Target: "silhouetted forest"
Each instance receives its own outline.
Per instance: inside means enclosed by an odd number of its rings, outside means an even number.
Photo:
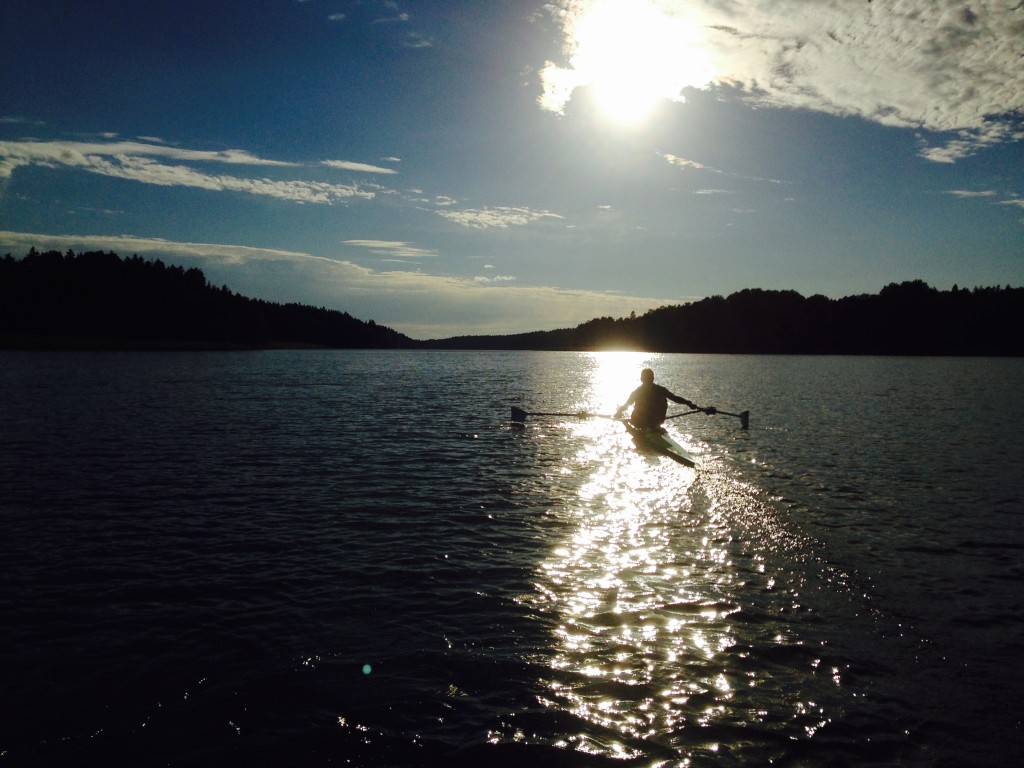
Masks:
[[[819,295],[806,298],[794,291],[744,290],[726,297],[715,296],[687,304],[660,308],[639,316],[594,319],[574,328],[499,336],[468,336],[420,342],[372,321],[361,321],[344,312],[290,303],[284,305],[248,298],[210,284],[201,270],[171,266],[133,256],[124,260],[113,253],[37,252],[34,248],[20,261],[9,254],[0,261],[0,346],[38,348],[252,348],[279,346],[392,349],[397,348],[553,350],[627,349],[672,352],[783,354],[977,355],[1024,356],[1024,288],[998,287],[940,291],[919,280],[887,285],[879,294],[832,299]]]
[[[15,347],[129,348],[246,348],[274,346],[314,346],[348,348],[398,348],[416,346],[416,342],[390,328],[359,320],[347,313],[297,304],[278,304],[250,298],[210,285],[201,269],[166,265],[161,261],[144,260],[137,255],[122,260],[116,253],[38,252],[34,248],[20,261],[8,255],[0,261],[0,346]]]
[[[692,303],[655,309],[639,317],[594,319],[573,329],[495,337],[460,337],[435,342],[436,347],[470,349],[563,349],[586,350],[611,348],[669,352],[784,354],[974,355],[1017,356],[1024,354],[1024,288],[982,288],[939,291],[919,280],[887,285],[878,295],[858,295],[835,300],[819,295],[805,298],[797,292],[746,289],[726,297],[714,296]]]

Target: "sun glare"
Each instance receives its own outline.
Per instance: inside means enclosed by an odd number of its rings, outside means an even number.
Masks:
[[[544,70],[545,94],[540,103],[547,108],[560,112],[576,87],[590,86],[603,113],[616,122],[633,123],[642,120],[660,99],[682,101],[682,89],[689,86],[702,87],[714,78],[712,59],[699,26],[685,18],[667,15],[649,0],[596,0],[567,28],[570,69],[563,69],[550,64]]]

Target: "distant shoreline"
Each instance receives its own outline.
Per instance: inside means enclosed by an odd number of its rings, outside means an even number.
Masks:
[[[34,335],[0,335],[0,350],[13,351],[81,351],[85,352],[122,351],[258,351],[270,349],[309,350],[332,348],[324,345],[287,342],[260,344],[250,344],[204,341],[179,341],[155,339],[127,339],[123,338]]]
[[[601,349],[509,349],[501,346],[453,347],[423,341],[417,346],[398,348],[393,347],[359,348],[285,342],[256,345],[234,344],[194,341],[175,341],[104,338],[81,338],[69,336],[23,336],[0,336],[0,352],[72,352],[93,353],[116,352],[243,352],[280,351],[350,351],[397,352],[420,351],[467,352],[505,351],[536,352],[631,352],[665,354],[726,355],[777,357],[831,357],[942,358],[1012,358],[1024,355],[983,352],[978,353],[851,352],[668,352],[654,350],[619,347],[609,347]]]
[[[210,284],[201,270],[101,252],[39,252],[33,249],[22,259],[0,257],[0,348],[29,350],[128,351],[249,351],[273,349],[368,349],[555,351],[629,350],[659,353],[782,355],[1024,357],[1024,337],[1018,331],[1024,321],[1024,288],[994,287],[940,291],[919,280],[884,286],[877,295],[860,295],[834,300],[818,294],[807,298],[792,290],[745,289],[736,293],[652,310],[641,316],[596,318],[572,328],[502,335],[470,335],[419,341],[372,320],[364,321],[339,310],[253,299]]]

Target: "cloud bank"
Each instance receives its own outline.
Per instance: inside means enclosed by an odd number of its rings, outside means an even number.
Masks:
[[[550,218],[559,219],[565,218],[558,214],[544,210],[534,210],[522,207],[512,207],[497,206],[472,209],[450,210],[438,210],[437,214],[450,221],[472,229],[503,229],[513,226],[522,226],[536,221]]]
[[[267,196],[299,203],[329,204],[356,199],[372,199],[376,193],[353,184],[337,184],[317,181],[277,179],[208,173],[193,166],[204,164],[219,164],[282,168],[298,167],[293,163],[259,158],[241,150],[205,151],[130,141],[92,142],[50,141],[2,141],[0,145],[0,180],[9,179],[17,168],[33,166],[76,169],[105,176],[161,186],[177,186]],[[365,166],[358,170],[371,170],[374,166]],[[391,172],[387,169],[375,169],[379,173]],[[178,161],[170,165],[165,160]],[[327,161],[334,165],[340,161]]]
[[[683,87],[730,88],[739,96],[762,106],[805,109],[841,116],[855,116],[884,125],[921,130],[933,135],[922,139],[920,155],[935,162],[953,162],[990,145],[1024,138],[1020,114],[1024,111],[1024,65],[1021,58],[1021,42],[1024,38],[1024,4],[1012,0],[817,0],[666,0],[656,3],[645,0],[638,4],[658,10],[672,34],[651,40],[651,44],[690,51],[693,59],[707,63],[708,78],[702,83],[683,71],[674,79],[658,73],[667,85],[662,98],[683,100]],[[630,0],[563,0],[556,6],[556,16],[564,32],[565,67],[549,62],[542,75],[544,91],[539,101],[543,108],[561,112],[577,87],[587,85],[576,65],[593,54],[578,35],[588,16],[609,6],[622,5]],[[636,62],[622,58],[617,65],[623,73],[636,72]],[[679,61],[668,55],[651,60]]]
[[[220,244],[177,242],[162,239],[125,236],[51,235],[0,230],[0,253],[10,252],[20,257],[30,249],[67,251],[111,250],[123,257],[137,254],[185,266],[199,266],[213,285],[227,284],[235,292],[275,302],[296,302],[346,311],[363,320],[373,320],[418,339],[443,338],[459,335],[504,334],[571,327],[600,316],[623,316],[679,301],[578,290],[510,285],[514,278],[500,275],[488,279],[443,277],[415,271],[387,271],[371,269],[346,260],[329,258],[300,252]],[[354,247],[388,249],[407,247],[406,243],[368,240],[349,243]],[[257,286],[265,288],[258,296],[252,289]],[[267,285],[277,293],[266,295]]]
[[[242,150],[205,151],[112,138],[109,142],[41,141],[0,141],[0,184],[8,181],[19,168],[40,167],[80,171],[157,186],[190,188],[270,197],[290,202],[329,205],[357,200],[370,200],[389,191],[378,185],[345,184],[303,179],[284,179],[212,173],[202,167],[216,164],[294,169],[297,175],[307,168],[304,164],[261,158]],[[425,198],[419,190],[402,195],[409,202],[418,205],[426,203],[434,213],[463,227],[480,230],[523,226],[546,219],[562,219],[561,215],[545,210],[501,206],[458,209],[456,199],[443,195]],[[313,165],[342,171],[390,176],[398,173],[392,168],[345,160],[322,160]],[[398,162],[398,158],[387,158],[387,162]]]

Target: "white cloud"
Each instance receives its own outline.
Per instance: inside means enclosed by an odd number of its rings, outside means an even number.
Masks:
[[[546,218],[563,219],[561,215],[542,210],[537,211],[520,207],[503,207],[497,206],[474,209],[452,210],[438,210],[437,214],[453,222],[469,228],[480,229],[505,228],[512,226],[521,226]]]
[[[491,283],[514,282],[518,278],[508,275],[495,275],[493,276],[478,276],[473,278],[474,281],[478,283]]]
[[[403,43],[403,47],[413,49],[432,48],[434,44],[433,40],[417,32],[410,32]]]
[[[369,173],[386,174],[390,175],[398,173],[393,169],[363,163],[348,161],[329,160],[321,162],[322,165],[338,169]]]
[[[183,149],[169,146],[130,141],[88,142],[56,141],[0,141],[0,177],[8,176],[14,168],[29,165],[83,167],[88,168],[97,158],[118,157],[160,157],[180,161],[200,163],[206,162],[243,165],[288,167],[296,164],[287,162],[262,159],[241,150],[208,151]]]
[[[0,116],[0,125],[24,125],[41,126],[45,124],[42,121],[30,119],[18,116]]]
[[[997,195],[995,191],[988,190],[982,191],[960,190],[949,190],[944,193],[946,194],[961,198],[968,198],[989,197]]]
[[[343,241],[345,245],[366,249],[377,255],[407,259],[409,258],[416,259],[437,256],[437,251],[430,249],[419,248],[403,241],[394,241],[363,239],[352,239]]]
[[[695,161],[683,158],[665,152],[662,156],[668,163],[676,167],[684,169],[710,170],[714,172],[720,172],[715,169],[712,169],[705,165]]]
[[[670,37],[652,35],[651,45],[664,46],[666,51],[685,50],[689,57],[708,63],[716,85],[734,87],[743,97],[761,105],[812,110],[842,116],[856,116],[885,125],[921,129],[940,136],[921,148],[921,155],[936,162],[953,162],[993,143],[1024,139],[1024,134],[1009,115],[1024,110],[1024,76],[1020,42],[1024,37],[1024,10],[1018,2],[998,0],[875,0],[871,2],[828,0],[665,0],[645,3],[663,16],[662,27]],[[543,72],[544,93],[539,102],[546,109],[561,112],[576,87],[587,84],[588,73],[575,67],[582,52],[576,36],[582,21],[595,6],[615,5],[625,0],[561,0],[556,15],[564,29],[567,67],[549,63]],[[664,77],[663,98],[682,100],[681,84],[704,88],[700,82],[687,82],[686,60],[666,57],[649,59],[679,67],[676,78]],[[637,54],[616,61],[621,72],[635,71]],[[940,134],[956,134],[948,140]]]
[[[176,255],[184,257],[198,256],[219,259],[225,263],[238,265],[261,260],[316,258],[307,255],[289,251],[231,245],[171,241],[160,238],[146,238],[127,235],[111,236],[71,235],[53,235],[4,231],[0,231],[0,249],[20,255],[33,247],[40,251],[73,249],[80,252],[94,250],[113,250],[123,257],[133,254]]]
[[[241,150],[203,151],[126,141],[114,141],[106,143],[16,141],[0,143],[0,179],[9,178],[18,167],[34,166],[73,168],[106,176],[160,186],[178,186],[218,191],[225,191],[272,197],[293,202],[327,204],[354,199],[372,199],[376,194],[356,186],[297,180],[280,180],[209,174],[187,165],[170,165],[153,158],[167,159],[196,164],[207,163],[250,166],[295,167],[294,163],[259,158]]]
[[[410,15],[406,12],[398,12],[396,4],[387,4],[389,10],[394,12],[390,15],[376,18],[371,22],[374,24],[404,23],[409,21]]]
[[[772,184],[785,184],[790,183],[781,180],[747,175],[729,172],[700,163],[696,161],[687,159],[668,153],[660,153],[662,157],[671,165],[684,171],[697,170],[722,175],[728,177]],[[727,190],[698,190],[697,194],[723,193]]]
[[[416,338],[439,338],[471,334],[504,334],[571,327],[600,316],[620,317],[679,301],[540,286],[509,285],[507,279],[482,282],[473,279],[436,276],[417,271],[378,271],[343,260],[311,255],[307,253],[219,244],[173,242],[161,239],[124,236],[49,235],[0,231],[0,253],[11,252],[22,256],[31,246],[41,250],[113,250],[123,257],[138,253],[148,258],[161,258],[169,263],[201,267],[213,285],[227,284],[232,290],[252,297],[278,302],[295,302],[343,310],[366,321],[370,319]]]
[[[372,199],[374,195],[351,186],[314,182],[287,180],[277,180],[205,174],[185,166],[172,166],[161,164],[147,158],[119,156],[110,161],[95,157],[87,169],[100,174],[154,185],[191,187],[215,191],[227,191],[273,197],[294,202],[327,204],[355,197]]]

